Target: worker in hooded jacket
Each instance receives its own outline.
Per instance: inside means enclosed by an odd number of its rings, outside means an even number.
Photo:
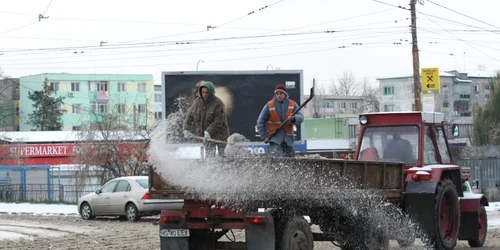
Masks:
[[[300,106],[293,100],[289,98],[287,90],[283,83],[276,86],[274,93],[274,98],[267,103],[263,108],[257,120],[257,129],[260,136],[266,144],[269,143],[269,153],[278,157],[295,157],[295,152],[294,147],[295,137],[294,126],[301,124],[305,118],[300,111],[293,115],[292,115]],[[277,130],[283,123],[285,123],[282,129],[278,131]],[[278,132],[271,138],[270,135],[276,131]]]
[[[199,97],[196,98],[188,111],[186,118],[183,125],[184,133],[185,138],[190,138],[194,135],[199,136],[204,138],[205,152],[205,157],[214,157],[216,154],[216,147],[220,157],[222,156],[224,151],[224,145],[213,143],[208,139],[213,139],[222,141],[226,141],[229,136],[229,132],[224,104],[221,99],[215,96],[215,89],[212,82],[206,81],[199,88]]]

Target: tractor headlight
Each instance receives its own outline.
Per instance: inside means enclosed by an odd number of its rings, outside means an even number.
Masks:
[[[366,116],[365,115],[361,115],[363,116],[360,116],[359,120],[360,124],[364,125],[367,124],[368,121]]]

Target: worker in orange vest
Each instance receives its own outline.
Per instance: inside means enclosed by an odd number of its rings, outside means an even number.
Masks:
[[[295,152],[294,147],[295,137],[294,126],[297,126],[303,122],[304,118],[303,114],[299,111],[295,115],[291,115],[300,107],[295,101],[290,99],[286,88],[282,83],[276,86],[273,99],[269,101],[263,108],[257,120],[257,129],[260,136],[266,144],[269,143],[269,151],[272,155],[280,157],[295,157]],[[277,132],[275,136],[269,139],[269,135],[275,132],[283,123],[285,123],[282,129]]]

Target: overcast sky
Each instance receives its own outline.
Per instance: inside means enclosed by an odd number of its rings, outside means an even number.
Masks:
[[[156,83],[160,83],[159,75],[163,71],[186,71],[201,70],[233,70],[300,69],[304,70],[305,81],[310,82],[313,77],[322,82],[338,78],[342,72],[352,71],[360,81],[364,78],[374,81],[378,77],[412,74],[410,19],[410,12],[396,5],[409,9],[409,0],[255,0],[251,1],[235,0],[186,0],[176,1],[154,0],[135,1],[129,0],[0,0],[0,66],[8,76],[17,77],[33,74],[60,72],[94,74],[153,74]],[[422,0],[426,4],[417,6],[417,23],[421,67],[438,67],[442,70],[455,69],[469,71],[476,70],[480,64],[488,70],[500,70],[500,18],[496,18],[500,7],[500,0]],[[45,17],[39,21],[39,13]],[[207,26],[216,26],[207,31]]]

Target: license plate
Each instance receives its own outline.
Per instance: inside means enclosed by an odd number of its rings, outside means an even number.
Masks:
[[[161,229],[160,232],[160,237],[188,237],[190,236],[189,231],[189,229]]]

